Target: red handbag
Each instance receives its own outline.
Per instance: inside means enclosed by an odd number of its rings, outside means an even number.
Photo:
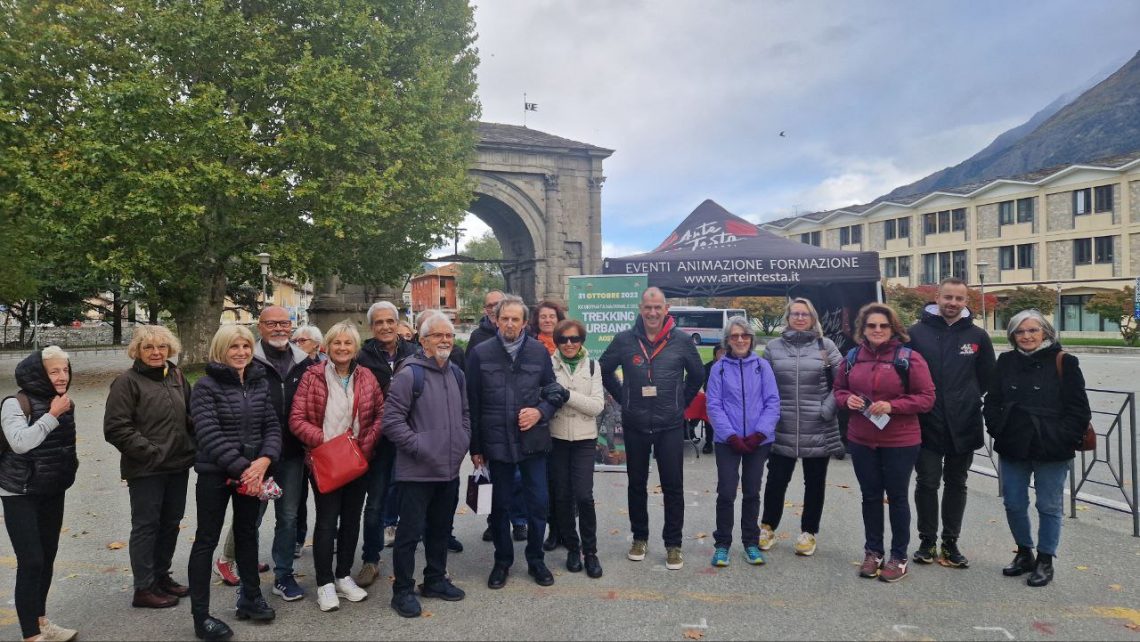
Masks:
[[[311,473],[319,492],[326,494],[336,490],[364,475],[370,467],[350,429],[310,451]]]

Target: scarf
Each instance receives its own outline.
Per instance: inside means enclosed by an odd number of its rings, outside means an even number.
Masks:
[[[351,428],[354,436],[359,436],[360,429],[359,420],[354,413],[354,391],[355,369],[348,377],[347,382],[336,372],[336,368],[331,361],[325,361],[325,380],[328,391],[323,423],[324,441],[327,442],[344,433]]]
[[[576,368],[583,358],[583,352],[580,347],[578,352],[573,358],[567,358],[559,352],[559,359],[569,367],[571,374],[574,374]]]
[[[522,344],[526,337],[525,333],[521,332],[518,338],[512,342],[508,342],[501,333],[497,335],[508,353],[512,361],[516,359],[521,348]]]
[[[535,336],[546,348],[549,354],[553,355],[556,350],[556,346],[553,335],[546,335],[541,333]]]
[[[1053,340],[1045,339],[1037,348],[1032,351],[1027,352],[1018,347],[1017,351],[1023,355],[1030,356],[1047,348],[1053,345]]]

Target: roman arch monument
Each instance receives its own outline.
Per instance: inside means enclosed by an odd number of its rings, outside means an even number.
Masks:
[[[474,196],[468,210],[490,226],[502,248],[507,289],[530,303],[545,298],[566,299],[569,276],[599,273],[601,269],[601,189],[605,180],[602,164],[614,151],[520,126],[479,122],[476,156],[468,172],[472,179]],[[400,304],[400,291],[392,287],[373,292],[351,284],[342,284],[335,278],[329,280],[314,299],[309,310],[310,321],[323,329],[347,317],[363,322],[368,305],[381,298]]]

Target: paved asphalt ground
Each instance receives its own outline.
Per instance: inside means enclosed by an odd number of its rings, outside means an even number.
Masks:
[[[999,569],[1011,559],[1013,547],[994,479],[973,474],[962,546],[972,563],[967,570],[912,565],[910,576],[894,585],[856,577],[863,551],[859,493],[849,461],[832,461],[818,554],[807,559],[793,555],[791,542],[797,533],[802,488],[796,474],[778,541],[765,567],[748,567],[735,545],[729,569],[710,568],[714,524],[715,474],[713,458],[688,452],[685,459],[686,505],[684,570],[666,571],[659,533],[662,522],[661,495],[650,495],[651,538],[649,558],[637,564],[624,559],[629,540],[624,474],[598,473],[595,478],[603,578],[596,580],[564,571],[562,548],[547,557],[557,579],[551,588],[538,588],[526,574],[520,544],[507,588],[492,592],[484,584],[491,565],[491,545],[480,541],[484,520],[460,508],[455,530],[467,549],[449,560],[449,572],[468,597],[458,604],[426,600],[424,618],[406,621],[390,610],[390,588],[381,580],[364,603],[343,603],[340,612],[321,613],[315,604],[311,548],[296,562],[301,584],[310,592],[304,600],[289,605],[270,595],[279,617],[270,625],[241,624],[232,618],[233,590],[217,584],[213,591],[213,612],[232,623],[238,640],[347,639],[808,639],[961,640],[1066,639],[1140,640],[1140,539],[1132,537],[1129,517],[1093,506],[1078,512],[1078,519],[1066,519],[1056,579],[1048,588],[1030,589],[1022,579],[1002,577]],[[129,364],[125,358],[105,354],[76,356],[74,390],[80,433],[80,478],[70,492],[48,610],[49,618],[80,630],[82,640],[193,638],[188,601],[164,612],[132,609],[128,549],[108,546],[130,538],[127,486],[118,478],[118,455],[101,437],[103,402],[111,377]],[[1081,355],[1092,385],[1112,388],[1115,380],[1135,389],[1140,357]],[[7,537],[0,537],[0,638],[20,639],[12,598],[16,565]],[[184,582],[186,563],[196,525],[192,493],[175,561],[175,578]],[[4,361],[0,390],[13,390],[12,361]],[[271,510],[262,531],[262,560],[266,559],[273,521]],[[386,576],[392,567],[386,550],[382,568]],[[264,574],[261,582],[268,595],[271,574]]]

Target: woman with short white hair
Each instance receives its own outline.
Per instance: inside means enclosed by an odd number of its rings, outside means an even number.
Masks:
[[[329,360],[311,366],[303,376],[293,400],[290,415],[290,429],[302,443],[308,452],[349,431],[355,439],[365,459],[369,461],[380,430],[384,400],[378,381],[367,367],[359,367],[356,359],[361,347],[360,335],[352,321],[343,321],[331,327],[325,338],[324,348]],[[323,611],[339,610],[339,596],[358,603],[369,595],[357,585],[351,574],[367,487],[367,476],[360,476],[338,488],[325,492],[315,489],[316,523],[314,534],[313,553],[316,576],[318,606]],[[336,557],[334,570],[334,541]]]
[[[0,456],[0,499],[3,503],[4,519],[16,559],[14,603],[18,620],[25,640],[73,640],[78,632],[58,626],[46,618],[46,600],[50,588],[64,513],[65,492],[75,482],[77,466],[74,407],[67,393],[72,375],[68,356],[59,346],[49,346],[26,357],[16,367],[15,376],[19,391],[16,396],[6,398],[0,409],[0,421],[8,446]]]
[[[306,352],[310,357],[319,362],[326,360],[327,356],[321,350],[323,342],[323,336],[321,331],[318,327],[310,325],[303,325],[295,329],[291,337],[291,342],[299,348]]]

